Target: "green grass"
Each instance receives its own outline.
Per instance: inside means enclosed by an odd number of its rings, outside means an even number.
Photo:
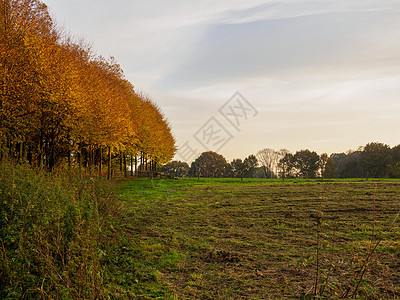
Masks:
[[[36,298],[69,299],[253,299],[298,298],[314,291],[316,267],[316,222],[320,220],[319,235],[319,294],[333,298],[343,294],[362,265],[370,249],[372,232],[381,233],[383,238],[371,259],[357,293],[358,297],[381,298],[400,298],[400,245],[399,222],[390,230],[386,230],[398,212],[400,199],[400,180],[323,180],[209,179],[147,179],[121,180],[110,183],[102,179],[84,177],[62,170],[52,173],[41,172],[30,167],[2,162],[0,166],[0,288],[0,297],[5,299]],[[376,184],[375,228],[373,203]]]
[[[105,180],[79,177],[63,172],[48,173],[33,169],[27,165],[17,165],[3,161],[0,166],[0,299],[28,299],[51,298],[65,299],[100,298],[105,296],[103,286],[103,275],[105,271],[99,253],[103,253],[107,242],[104,238],[108,228],[107,217],[116,208],[111,199],[111,188]]]
[[[400,250],[398,223],[390,233],[385,231],[399,210],[400,194],[400,180],[298,180],[232,179],[174,179],[155,180],[143,179],[117,182],[119,197],[126,210],[130,212],[130,223],[139,236],[147,258],[157,272],[157,281],[169,295],[180,299],[191,298],[244,298],[253,299],[276,298],[297,298],[313,291],[316,260],[316,228],[311,214],[313,210],[322,211],[324,225],[321,229],[320,246],[320,283],[327,282],[323,291],[324,295],[340,295],[352,281],[369,249],[373,223],[373,193],[377,184],[375,232],[382,232],[384,239],[373,256],[358,292],[359,296],[381,297],[387,295],[391,297],[400,297],[400,277],[398,273]],[[158,251],[150,251],[153,244]]]

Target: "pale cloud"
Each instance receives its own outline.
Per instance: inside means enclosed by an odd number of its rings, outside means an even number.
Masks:
[[[190,50],[185,59],[175,62],[161,84],[183,88],[193,89],[200,86],[229,81],[236,77],[247,78],[261,75],[259,74],[278,76],[285,72],[296,73],[303,73],[312,66],[319,66],[320,70],[325,72],[342,65],[347,71],[351,65],[355,69],[361,65],[365,69],[369,65],[379,62],[379,68],[391,67],[394,58],[400,59],[399,49],[400,31],[390,31],[387,24],[397,16],[390,12],[386,12],[375,16],[371,11],[365,13],[357,12],[333,13],[325,15],[302,16],[291,20],[267,20],[243,24],[220,24],[211,26],[201,39]]]
[[[255,22],[265,20],[271,20],[297,18],[299,17],[320,15],[332,13],[355,12],[390,12],[399,11],[399,4],[395,1],[379,1],[375,0],[369,1],[353,1],[327,0],[323,1],[307,0],[285,0],[283,1],[263,1],[260,5],[251,7],[252,8],[238,10],[232,13],[230,10],[230,15],[226,17],[226,22],[234,24]]]

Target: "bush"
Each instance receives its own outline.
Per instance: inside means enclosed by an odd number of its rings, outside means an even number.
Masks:
[[[104,233],[107,229],[107,218],[116,208],[112,201],[110,185],[103,180],[70,175],[67,171],[47,173],[36,170],[27,165],[18,165],[3,161],[0,165],[0,293],[0,299],[27,298],[57,298],[86,299],[103,298],[103,278],[104,268],[100,263]]]

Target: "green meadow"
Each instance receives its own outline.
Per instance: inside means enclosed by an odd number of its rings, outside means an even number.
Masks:
[[[5,299],[280,299],[345,298],[394,299],[400,297],[400,239],[398,214],[400,209],[400,180],[298,180],[238,179],[124,179],[111,182],[103,178],[85,177],[63,169],[52,173],[3,162],[0,166],[0,298]]]
[[[117,193],[125,215],[120,231],[127,233],[131,242],[129,252],[123,252],[123,257],[129,257],[131,252],[140,253],[141,261],[148,273],[146,279],[136,275],[135,296],[187,299],[243,299],[310,298],[314,296],[338,298],[362,297],[377,298],[395,298],[400,296],[400,239],[398,213],[400,209],[400,180],[315,180],[213,179],[192,179],[124,180],[116,183]]]

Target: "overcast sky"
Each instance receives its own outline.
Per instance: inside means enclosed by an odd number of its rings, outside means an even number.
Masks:
[[[174,135],[180,148],[175,159],[192,161],[195,157],[194,152],[217,151],[230,161],[234,158],[243,158],[263,148],[286,148],[293,152],[303,149],[309,149],[321,153],[343,152],[373,141],[378,141],[394,146],[400,143],[400,0],[278,0],[274,1],[240,0],[199,1],[187,0],[142,0],[44,0],[57,23],[76,37],[82,38],[94,48],[99,55],[115,57],[136,89],[149,95],[161,107],[171,124]]]

